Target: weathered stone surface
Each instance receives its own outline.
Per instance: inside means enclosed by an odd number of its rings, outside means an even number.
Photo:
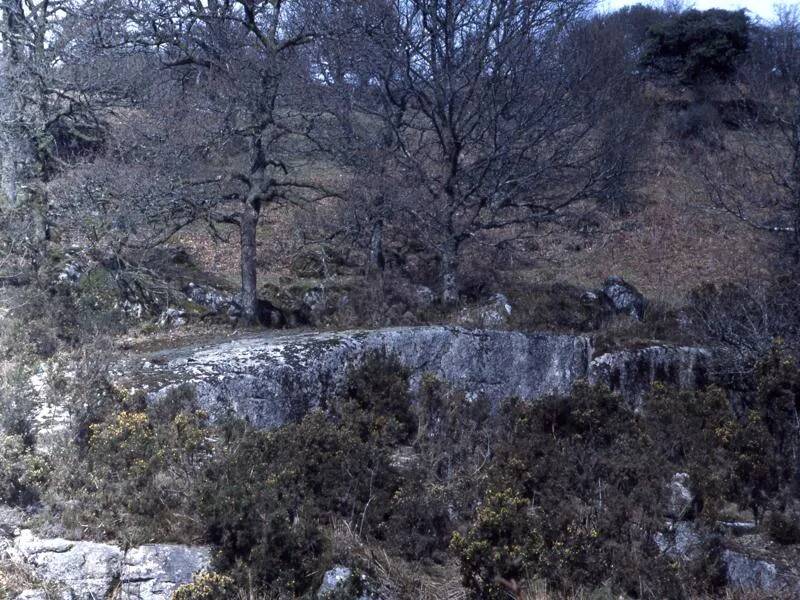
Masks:
[[[633,286],[620,277],[616,276],[610,276],[605,280],[602,290],[603,294],[613,309],[618,314],[626,314],[638,320],[643,320],[647,302],[643,295]]]
[[[505,295],[498,293],[493,295],[486,303],[475,306],[465,307],[459,315],[459,323],[466,326],[477,327],[489,329],[500,327],[507,325],[511,316],[512,311],[512,307],[509,300]]]
[[[231,412],[259,427],[275,427],[303,414],[343,384],[347,371],[371,351],[385,349],[394,354],[411,373],[411,385],[414,390],[424,374],[431,373],[446,382],[471,394],[482,394],[495,403],[511,396],[533,399],[552,393],[567,393],[576,380],[586,377],[591,351],[589,339],[579,336],[490,331],[467,331],[459,328],[435,326],[398,328],[364,331],[252,337],[207,347],[165,352],[149,361],[150,368],[136,377],[135,384],[148,386],[151,400],[162,397],[177,386],[188,385],[194,390],[199,406],[215,418]]]
[[[28,530],[23,530],[8,550],[9,559],[28,568],[46,585],[63,587],[65,598],[72,600],[96,600],[108,598],[113,591],[116,600],[169,600],[178,586],[191,582],[194,574],[210,568],[211,553],[209,548],[167,544],[155,544],[136,547],[125,552],[116,545],[56,538],[47,539],[38,537]]]
[[[702,544],[702,539],[697,532],[693,523],[689,522],[668,522],[665,531],[655,534],[655,541],[660,551],[669,555],[686,560],[691,560],[697,556]]]
[[[182,585],[191,582],[194,574],[209,569],[211,562],[211,553],[208,548],[166,544],[153,544],[134,548],[126,553],[124,559],[119,580],[118,600],[169,600],[176,589]]]
[[[337,566],[324,573],[323,581],[318,590],[317,597],[321,599],[329,597],[339,590],[344,588],[350,580],[353,575],[351,568],[341,566]]]
[[[367,580],[365,576],[361,575],[360,580],[353,580],[356,576],[350,568],[343,566],[335,566],[324,574],[323,581],[318,590],[316,596],[318,600],[332,600],[336,598],[354,597],[354,600],[381,600],[380,596],[369,589],[373,586],[373,582]]]
[[[725,550],[721,556],[725,565],[728,584],[734,587],[745,589],[769,591],[775,591],[785,586],[785,582],[779,577],[778,570],[775,564],[764,560],[753,558],[732,550]]]
[[[69,588],[76,600],[93,600],[107,597],[119,574],[124,554],[118,547],[108,544],[60,539],[40,539],[28,530],[23,530],[13,543],[14,558],[30,567],[39,579],[44,581],[61,584]]]
[[[605,383],[612,391],[620,393],[633,407],[640,408],[642,400],[654,382],[660,382],[682,389],[693,389],[708,384],[708,368],[711,357],[710,352],[705,349],[690,347],[652,346],[646,348],[631,350],[623,350],[602,355],[592,360],[588,368],[588,379],[594,383]]]
[[[689,516],[692,510],[695,498],[690,488],[690,481],[688,473],[676,473],[673,477],[668,488],[667,516],[673,519],[681,520]]]

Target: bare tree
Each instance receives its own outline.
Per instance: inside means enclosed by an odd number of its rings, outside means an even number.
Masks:
[[[369,29],[370,44],[379,49],[370,79],[383,100],[365,109],[385,122],[397,142],[396,161],[420,192],[404,207],[406,216],[440,256],[441,299],[445,304],[457,301],[459,293],[458,271],[461,246],[483,234],[561,220],[611,182],[616,173],[602,159],[602,144],[597,144],[604,110],[610,104],[607,89],[587,89],[585,83],[596,64],[592,57],[564,40],[590,4],[581,0],[552,0],[532,2],[505,0],[476,1],[400,0],[381,3],[383,26]]]
[[[116,29],[119,40],[133,50],[145,47],[158,58],[166,84],[178,93],[171,98],[191,114],[197,129],[192,134],[195,151],[186,153],[184,162],[175,168],[173,196],[183,205],[194,197],[202,199],[197,205],[209,219],[235,224],[239,228],[241,244],[241,302],[244,322],[255,322],[258,318],[257,263],[257,233],[260,214],[267,207],[308,194],[318,197],[325,195],[309,176],[298,177],[298,165],[308,125],[303,116],[306,105],[304,94],[310,75],[299,50],[318,36],[314,2],[291,0],[255,3],[244,1],[198,3],[190,0],[158,0],[150,2],[123,1],[117,6],[123,21]]]
[[[35,267],[41,266],[46,244],[51,235],[47,184],[76,148],[91,146],[102,141],[103,126],[97,109],[107,101],[106,79],[87,75],[93,68],[85,51],[94,21],[90,17],[90,4],[63,0],[3,0],[0,4],[0,178],[2,185],[1,211],[14,214],[18,228],[25,229],[25,247]]]

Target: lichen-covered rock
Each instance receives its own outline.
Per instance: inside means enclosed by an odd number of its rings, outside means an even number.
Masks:
[[[152,544],[138,547],[128,551],[125,555],[119,580],[118,600],[169,600],[176,589],[180,586],[191,582],[194,575],[211,567],[211,553],[209,548],[167,544]]]
[[[112,591],[116,600],[170,600],[174,591],[182,585],[191,582],[194,575],[211,567],[211,553],[209,548],[167,544],[154,544],[137,547],[125,552],[115,545],[85,541],[76,541],[57,538],[39,538],[28,530],[22,530],[7,551],[10,560],[29,569],[49,588],[55,586],[64,590],[64,597],[73,600],[97,600],[111,597]]]
[[[632,407],[641,408],[641,402],[656,381],[681,389],[689,390],[699,388],[708,383],[708,373],[711,356],[710,352],[702,348],[688,347],[652,346],[646,348],[618,351],[605,354],[593,359],[588,368],[588,380],[593,383],[604,383],[613,391],[621,394]]]
[[[14,542],[12,558],[30,567],[37,577],[43,581],[60,584],[70,589],[75,600],[93,600],[107,597],[111,590],[120,572],[123,556],[122,550],[114,545],[100,543],[59,539],[43,539],[36,537],[30,530],[23,530]]]
[[[676,473],[673,477],[668,487],[667,511],[666,512],[667,516],[673,519],[680,520],[690,516],[693,506],[695,498],[690,488],[690,481],[688,473]]]
[[[502,294],[498,293],[491,296],[491,298],[484,304],[464,308],[459,315],[459,323],[466,326],[476,327],[490,329],[501,327],[507,325],[511,316],[512,311],[512,307],[507,297]]]
[[[222,313],[233,312],[233,316],[237,316],[240,311],[240,307],[235,294],[222,291],[212,287],[204,285],[192,283],[188,283],[183,290],[187,298],[192,302],[207,309],[212,313]]]
[[[147,385],[151,401],[162,397],[175,387],[187,385],[194,391],[199,407],[215,418],[231,413],[248,420],[257,427],[273,428],[304,414],[343,385],[349,368],[358,363],[371,351],[388,350],[410,371],[412,391],[417,388],[423,375],[429,372],[446,383],[475,395],[483,395],[495,403],[512,396],[533,400],[552,393],[568,393],[576,380],[586,377],[591,351],[589,339],[579,336],[492,331],[468,331],[459,328],[435,326],[431,327],[406,327],[368,331],[250,337],[212,346],[161,353],[143,373],[137,373],[133,386]]]
[[[616,276],[610,276],[605,281],[601,292],[616,314],[626,314],[638,320],[643,320],[647,303],[643,295],[633,286],[620,277]]]
[[[338,591],[344,588],[350,580],[353,575],[351,568],[340,566],[336,566],[325,573],[323,577],[323,581],[318,590],[317,597],[321,599],[329,597]]]
[[[324,574],[323,581],[318,590],[316,596],[318,600],[332,600],[340,598],[353,598],[353,600],[380,600],[379,596],[370,591],[371,583],[363,574],[359,579],[350,568],[342,566],[335,566]]]
[[[785,586],[785,582],[781,581],[776,565],[767,561],[750,557],[732,550],[725,550],[721,556],[725,565],[727,580],[729,585],[738,588],[750,590],[773,591]]]
[[[655,542],[660,551],[671,556],[685,560],[691,560],[697,556],[702,546],[702,538],[698,533],[693,523],[687,522],[676,522],[668,521],[664,531],[660,532],[655,535]]]

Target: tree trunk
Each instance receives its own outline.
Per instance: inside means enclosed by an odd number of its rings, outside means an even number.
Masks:
[[[260,212],[258,204],[248,199],[244,204],[244,209],[241,215],[240,231],[241,235],[241,302],[242,312],[240,320],[248,325],[256,324],[258,320],[258,303],[256,266],[257,250],[257,226]]]
[[[451,305],[456,303],[459,299],[458,278],[458,257],[459,243],[454,238],[446,241],[441,253],[440,279],[441,291],[441,302],[445,305]]]
[[[382,276],[385,264],[383,249],[383,220],[379,218],[373,222],[370,240],[367,272],[370,279],[378,279]]]

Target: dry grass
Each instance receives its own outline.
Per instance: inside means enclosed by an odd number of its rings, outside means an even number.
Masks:
[[[4,560],[0,562],[0,600],[10,600],[25,590],[35,589],[44,591],[47,598],[55,600],[63,597],[55,585],[44,585],[28,570],[18,565],[7,560]]]

